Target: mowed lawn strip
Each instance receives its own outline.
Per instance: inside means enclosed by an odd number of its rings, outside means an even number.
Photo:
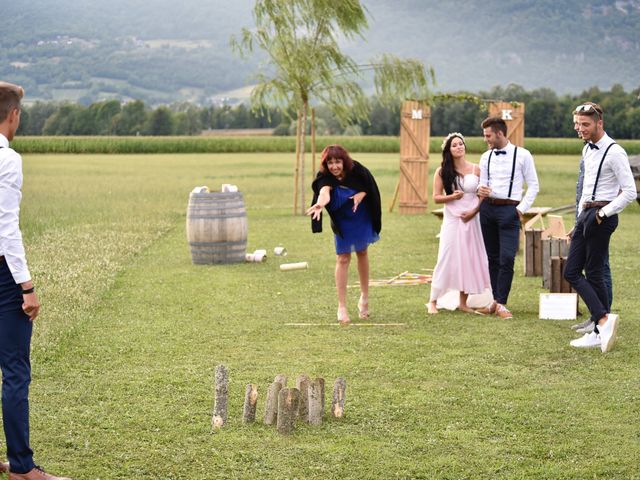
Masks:
[[[326,218],[324,234],[311,235],[308,218],[291,216],[291,155],[238,155],[121,156],[30,156],[25,159],[26,182],[23,226],[30,259],[45,305],[34,344],[34,384],[32,388],[33,443],[39,460],[49,468],[79,478],[583,478],[635,478],[640,450],[637,434],[638,399],[637,294],[639,285],[636,232],[640,226],[640,210],[635,203],[623,214],[611,248],[616,308],[622,319],[618,346],[608,355],[569,349],[570,323],[537,320],[540,278],[524,278],[519,256],[510,304],[517,317],[512,321],[447,312],[428,318],[424,307],[429,291],[427,286],[377,287],[371,291],[372,322],[405,323],[404,327],[335,327],[334,246]],[[192,266],[184,226],[188,193],[195,184],[217,187],[222,183],[236,183],[244,193],[250,222],[248,249],[267,248],[270,254],[267,263],[218,266]],[[258,417],[261,421],[267,387],[277,373],[286,373],[292,386],[298,374],[325,377],[328,407],[335,377],[347,378],[346,418],[327,421],[320,428],[301,425],[291,437],[279,436],[273,427],[240,423],[245,384],[257,383],[260,391]],[[435,266],[439,222],[433,215],[407,216],[386,213],[397,179],[397,157],[364,153],[356,157],[370,167],[381,186],[384,205],[382,240],[370,249],[373,279]],[[542,188],[536,206],[556,206],[572,203],[578,157],[536,157]],[[230,368],[230,405],[228,426],[212,434],[213,372],[219,362]],[[309,261],[309,270],[280,272],[277,266],[284,261]],[[284,245],[290,254],[281,260],[270,253],[275,245]],[[352,319],[356,319],[357,288],[350,293]],[[290,322],[323,324],[316,327],[287,327]]]

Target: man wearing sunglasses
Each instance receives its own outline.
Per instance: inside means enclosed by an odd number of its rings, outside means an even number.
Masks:
[[[576,204],[574,224],[577,224],[578,215],[580,200],[582,196],[584,179],[584,158],[582,158],[579,165],[579,172],[576,187]],[[612,279],[608,254],[604,266],[604,281],[607,289],[608,299],[608,309],[611,308],[613,301],[613,294]],[[593,332],[595,325],[589,318],[582,322],[571,326],[572,329],[581,334]],[[583,139],[580,132],[579,116],[574,113],[573,118],[574,128],[579,138]],[[588,142],[585,141],[585,145],[583,148],[583,157],[585,152],[589,147]],[[569,239],[573,233],[573,228],[568,234]]]
[[[610,301],[605,282],[605,264],[609,256],[608,252],[610,239],[618,224],[618,214],[636,198],[635,184],[626,152],[607,135],[603,127],[603,109],[598,105],[590,101],[578,106],[573,113],[576,117],[575,123],[578,134],[586,143],[583,153],[584,175],[582,194],[578,203],[578,214],[572,237],[569,254],[564,275],[589,308],[590,320],[594,325],[593,331],[587,332],[581,337],[570,342],[571,346],[579,348],[593,348],[600,347],[603,353],[611,350],[615,342],[619,316],[610,312]]]

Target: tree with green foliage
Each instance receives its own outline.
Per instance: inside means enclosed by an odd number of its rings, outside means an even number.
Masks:
[[[23,107],[22,112],[19,133],[21,135],[42,135],[45,121],[58,110],[58,104],[53,102],[41,102],[39,101],[28,107]]]
[[[145,107],[144,102],[138,100],[125,104],[122,108],[120,113],[114,117],[113,122],[114,126],[113,127],[116,135],[137,135],[142,132],[147,119],[147,113]]]
[[[145,133],[154,136],[167,136],[172,134],[174,129],[172,112],[167,106],[160,106],[152,112],[147,121],[145,128]]]
[[[174,134],[179,135],[197,135],[201,133],[202,129],[201,112],[197,107],[189,103],[186,102],[177,104],[171,106],[174,118]]]
[[[325,104],[344,125],[368,118],[369,103],[359,83],[365,71],[373,71],[375,88],[382,101],[397,100],[401,97],[427,98],[429,81],[433,79],[433,71],[427,72],[421,62],[414,60],[401,60],[387,54],[367,65],[360,65],[340,50],[338,38],[352,39],[357,36],[361,37],[368,26],[365,9],[358,0],[257,0],[254,7],[255,29],[243,29],[239,39],[232,38],[232,47],[244,56],[258,49],[264,51],[269,59],[269,68],[275,70],[273,74],[258,73],[257,85],[251,94],[253,108],[261,111],[271,105],[277,106],[284,112],[291,109],[297,113],[298,121],[297,138],[300,154],[300,168],[296,167],[295,177],[294,212],[305,213],[305,131],[311,103],[318,102]]]
[[[110,100],[91,104],[89,108],[93,110],[95,121],[96,131],[98,135],[110,135],[114,133],[114,118],[121,112],[121,103],[117,100]]]
[[[77,125],[76,119],[78,112],[82,107],[78,105],[68,104],[62,104],[58,110],[49,117],[48,117],[43,126],[43,135],[70,135],[77,134],[74,130],[74,125]]]

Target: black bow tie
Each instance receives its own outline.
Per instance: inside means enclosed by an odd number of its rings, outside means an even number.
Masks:
[[[506,155],[507,152],[503,150],[497,150],[494,152],[496,156],[498,155],[502,155],[502,154]]]
[[[599,148],[596,144],[589,142],[585,142],[591,150],[596,149],[594,150],[599,150]]]

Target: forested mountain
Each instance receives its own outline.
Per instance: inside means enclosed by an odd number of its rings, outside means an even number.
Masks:
[[[252,0],[30,0],[26,2],[3,2],[4,33],[0,39],[0,78],[25,85],[29,100],[69,100],[89,103],[104,99],[140,99],[150,104],[167,103],[186,100],[205,104],[215,97],[244,95],[229,92],[249,84],[251,74],[259,65],[258,57],[244,62],[233,55],[228,44],[231,35],[252,24]],[[526,88],[549,87],[560,93],[577,92],[592,86],[608,88],[617,83],[630,90],[640,86],[640,0],[514,0],[507,2],[496,0],[445,1],[433,0],[362,0],[368,10],[370,28],[363,39],[345,43],[344,48],[360,62],[384,52],[420,59],[435,68],[438,91],[479,91],[497,85],[519,84]]]

